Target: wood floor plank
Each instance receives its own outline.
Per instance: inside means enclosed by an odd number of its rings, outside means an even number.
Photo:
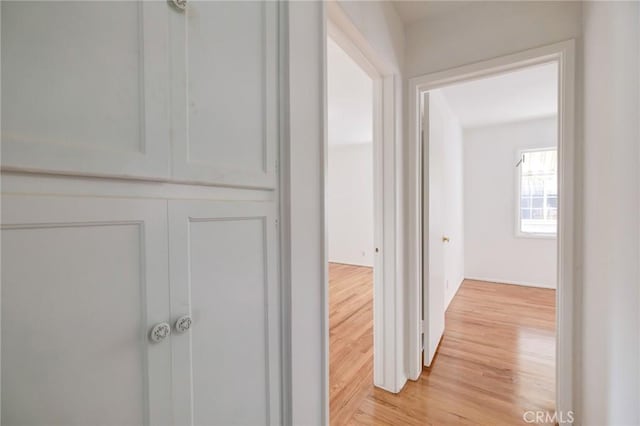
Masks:
[[[503,425],[526,424],[522,417],[526,410],[542,410],[553,413],[555,401],[555,290],[465,280],[446,313],[445,332],[434,362],[416,382],[410,381],[399,394],[392,394],[373,387],[373,274],[371,268],[330,263],[329,314],[330,334],[330,425],[360,425],[476,425],[480,424]]]

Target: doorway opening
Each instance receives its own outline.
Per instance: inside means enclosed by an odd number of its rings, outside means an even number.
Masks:
[[[365,347],[372,349],[372,356],[358,358],[359,362],[350,362],[336,354],[336,348],[350,339],[340,339],[340,330],[332,326],[340,322],[335,315],[337,281],[327,274],[325,300],[325,322],[327,371],[325,375],[328,389],[330,423],[343,424],[365,415],[360,408],[374,395],[374,387],[393,393],[399,392],[405,383],[406,347],[403,336],[404,299],[400,279],[404,261],[398,257],[403,240],[400,231],[399,185],[403,174],[398,162],[403,148],[398,125],[399,117],[397,108],[401,86],[398,70],[378,55],[337,3],[330,1],[327,5],[327,51],[339,46],[343,59],[345,55],[360,76],[364,73],[370,104],[363,110],[369,124],[362,126],[363,120],[348,119],[347,114],[332,112],[332,60],[327,57],[327,136],[324,146],[325,246],[324,260],[329,263],[338,260],[335,242],[342,242],[344,248],[357,241],[359,249],[350,248],[352,255],[360,262],[368,257],[370,263],[366,287],[372,294],[367,303],[373,310],[360,318],[367,318],[370,323],[350,334],[364,333],[357,346],[367,339],[372,339]],[[354,136],[351,141],[358,142],[350,149],[341,144],[340,137],[352,133],[348,130],[359,123],[368,133],[368,137]],[[355,208],[343,208],[357,200],[364,203],[368,204],[357,216]],[[340,99],[354,89],[355,83],[339,90],[335,97]],[[358,223],[336,228],[336,218],[352,221],[359,218]],[[340,173],[358,174],[347,183],[340,184]],[[351,162],[359,162],[360,166],[345,166],[338,163],[351,155]],[[336,119],[343,122],[343,131],[331,130]],[[350,382],[353,392],[337,392]],[[345,369],[355,369],[351,379],[345,378]],[[353,325],[352,317],[345,315],[345,327]],[[345,268],[329,268],[338,276]],[[368,138],[372,141],[366,149],[361,142]],[[364,211],[373,225],[364,223]],[[359,237],[353,233],[358,229],[366,229]],[[332,183],[334,188],[341,197],[332,194]],[[339,216],[335,214],[335,208],[343,210]],[[352,346],[341,353],[354,352]],[[366,184],[366,189],[352,189]],[[362,239],[362,234],[367,234],[368,242]]]
[[[549,63],[429,91],[423,94],[422,110],[424,135],[423,166],[423,317],[428,319],[424,332],[424,366],[435,370],[474,365],[478,371],[493,372],[501,368],[500,376],[479,375],[476,386],[497,389],[496,381],[511,379],[502,389],[505,395],[517,395],[533,411],[555,412],[555,308],[557,200],[557,63]],[[479,342],[474,336],[486,336]],[[436,362],[436,353],[444,355]]]
[[[378,278],[377,243],[379,226],[376,222],[381,215],[375,209],[377,200],[375,133],[374,121],[376,117],[374,98],[376,93],[375,75],[371,75],[331,37],[327,38],[327,145],[326,204],[327,248],[329,279],[329,354],[330,424],[346,424],[358,409],[363,398],[372,390],[374,381],[374,312],[374,281]]]
[[[416,287],[410,288],[418,298],[414,311],[410,311],[410,328],[415,343],[409,366],[411,378],[427,386],[448,376],[448,385],[455,386],[451,374],[470,373],[474,386],[504,393],[513,406],[490,407],[490,399],[484,403],[493,413],[529,409],[566,417],[571,415],[571,353],[573,202],[573,46],[571,41],[411,80],[416,102],[412,115],[416,155],[416,218],[419,237],[416,242]],[[464,399],[464,392],[448,397]]]

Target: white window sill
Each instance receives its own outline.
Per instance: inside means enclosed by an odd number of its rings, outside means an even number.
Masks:
[[[531,239],[544,239],[553,240],[557,239],[557,234],[539,233],[529,233],[517,232],[515,235],[516,238]]]

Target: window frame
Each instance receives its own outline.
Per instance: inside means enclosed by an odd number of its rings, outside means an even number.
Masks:
[[[558,222],[556,219],[556,231],[553,233],[529,232],[523,232],[521,229],[521,218],[522,174],[522,170],[520,167],[516,167],[515,176],[515,194],[516,196],[514,206],[515,204],[515,236],[518,238],[543,239],[548,239],[553,240],[557,239],[558,233]],[[536,148],[522,148],[516,151],[516,163],[520,161],[525,153],[537,152],[554,150],[558,153],[558,147],[555,145]],[[556,173],[558,176],[558,166],[556,166]],[[558,193],[556,202],[558,203],[559,199],[559,195]],[[558,210],[559,205],[556,205],[556,209]]]

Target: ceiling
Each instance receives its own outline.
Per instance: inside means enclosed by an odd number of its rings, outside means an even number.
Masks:
[[[373,132],[373,81],[330,37],[327,42],[327,79],[328,83],[327,92],[328,116],[328,143],[332,145],[341,144],[368,143],[372,142]]]
[[[552,116],[557,114],[557,63],[550,63],[500,75],[445,87],[441,91],[463,128],[474,127]]]
[[[421,20],[448,13],[455,10],[468,6],[470,2],[466,1],[446,1],[420,0],[416,1],[394,0],[393,3],[398,14],[404,23],[410,23]]]

